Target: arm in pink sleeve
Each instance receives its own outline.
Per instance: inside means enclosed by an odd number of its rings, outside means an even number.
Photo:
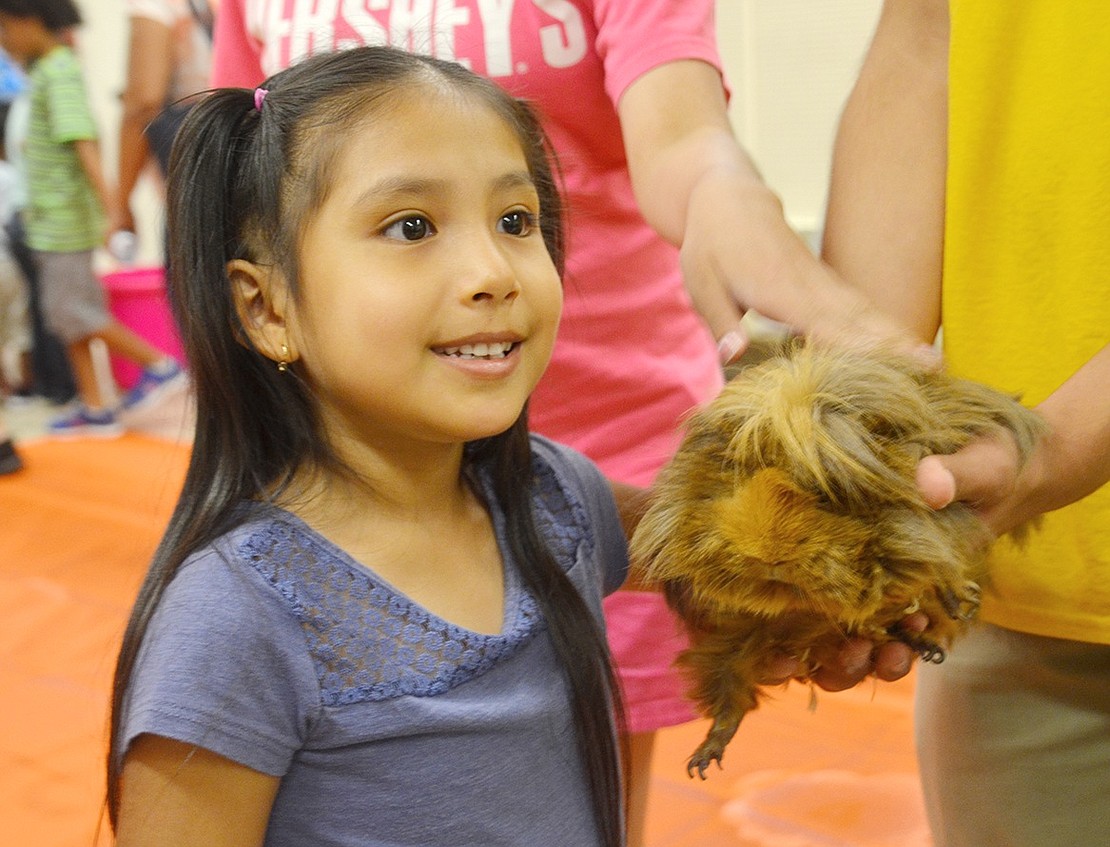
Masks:
[[[703,61],[720,71],[721,67],[715,32],[715,0],[595,0],[593,7],[595,23],[598,29],[597,50],[604,64],[606,91],[614,104],[618,103],[627,87],[641,75],[665,63],[690,59]]]

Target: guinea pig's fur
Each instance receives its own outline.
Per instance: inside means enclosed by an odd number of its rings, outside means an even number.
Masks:
[[[769,662],[782,653],[799,656],[813,672],[812,653],[857,635],[881,643],[897,639],[911,645],[927,660],[942,661],[945,647],[964,630],[976,612],[991,534],[968,506],[957,502],[937,512],[925,504],[915,482],[916,463],[925,455],[952,453],[980,434],[1001,429],[1012,433],[1024,461],[1045,429],[1040,418],[1011,397],[977,383],[925,370],[891,353],[834,351],[793,344],[771,359],[741,371],[711,404],[688,418],[684,442],[655,484],[652,503],[632,539],[632,556],[650,582],[659,583],[689,631],[691,645],[677,660],[692,681],[691,696],[714,726],[687,765],[702,776],[711,759],[719,762],[743,715],[757,705],[757,681],[768,677]],[[920,635],[899,630],[899,622],[917,609],[929,616],[929,628]]]

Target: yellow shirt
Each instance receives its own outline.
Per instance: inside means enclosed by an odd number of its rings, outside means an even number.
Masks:
[[[950,66],[949,167],[943,301],[944,351],[953,371],[1020,395],[1029,406],[1040,402],[1110,340],[1110,6],[1103,0],[953,0]],[[1042,527],[1021,550],[1005,538],[994,549],[991,587],[985,595],[982,618],[1007,628],[1047,636],[1110,644],[1110,486],[1104,486],[1086,499],[1045,516]]]

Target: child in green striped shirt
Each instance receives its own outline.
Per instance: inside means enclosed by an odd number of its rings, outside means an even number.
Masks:
[[[123,431],[98,382],[89,342],[100,338],[112,353],[134,361],[144,369],[138,384],[123,398],[123,411],[145,406],[186,380],[180,365],[120,323],[109,313],[103,289],[93,270],[93,251],[104,238],[105,215],[112,197],[101,169],[95,120],[89,108],[81,68],[66,34],[82,20],[72,0],[0,0],[0,44],[27,69],[30,86],[31,113],[24,154],[28,201],[23,217],[28,245],[35,251],[44,317],[49,328],[64,342],[77,384],[80,406],[48,424],[52,435],[115,437]]]

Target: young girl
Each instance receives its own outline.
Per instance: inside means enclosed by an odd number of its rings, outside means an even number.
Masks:
[[[378,46],[314,57],[276,75],[257,90],[221,89],[204,99],[184,124],[170,172],[171,296],[196,384],[198,421],[191,464],[179,503],[136,602],[117,666],[109,760],[109,811],[120,844],[620,845],[622,824],[612,682],[600,620],[600,597],[622,583],[627,565],[624,538],[609,487],[582,456],[527,434],[525,401],[547,363],[560,316],[561,210],[537,121],[529,109],[461,66]]]

